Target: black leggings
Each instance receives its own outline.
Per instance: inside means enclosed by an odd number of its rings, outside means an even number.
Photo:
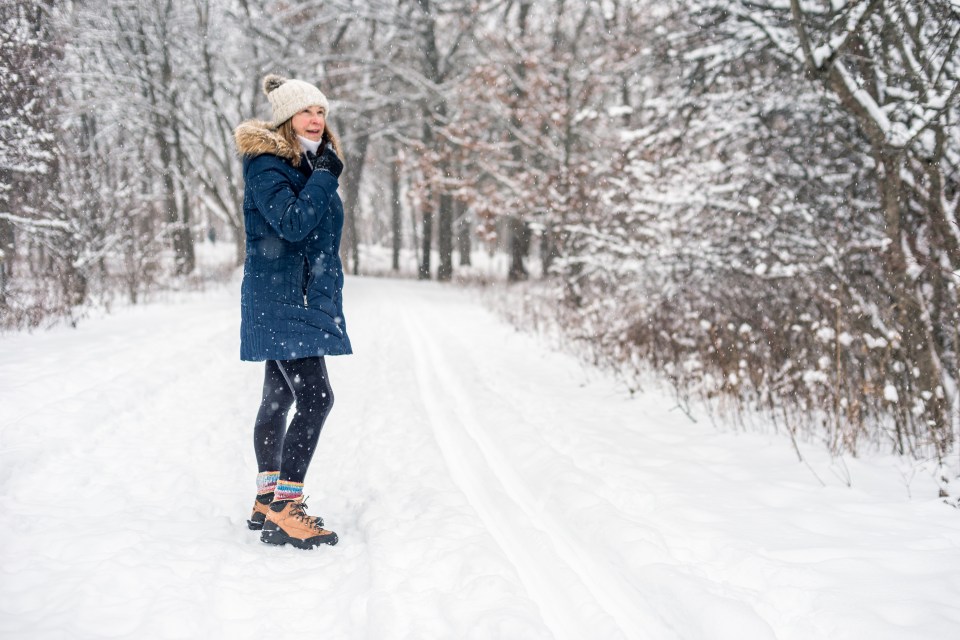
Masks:
[[[254,442],[259,472],[280,471],[280,480],[302,483],[315,450],[323,424],[332,407],[334,400],[323,356],[283,361],[266,360],[263,394],[254,431]],[[297,406],[295,415],[287,429],[287,414],[295,401]]]

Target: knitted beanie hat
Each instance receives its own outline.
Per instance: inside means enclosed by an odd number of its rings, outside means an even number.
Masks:
[[[271,74],[265,77],[263,81],[263,89],[272,107],[273,113],[272,126],[277,127],[292,117],[297,113],[311,106],[320,106],[324,109],[325,113],[329,113],[329,106],[327,98],[315,85],[299,80],[286,78]]]

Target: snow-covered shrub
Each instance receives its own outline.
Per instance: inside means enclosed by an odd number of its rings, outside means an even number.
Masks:
[[[657,13],[656,27],[647,31],[644,83],[624,93],[610,80],[580,112],[600,113],[611,96],[631,96],[629,123],[611,116],[601,129],[621,133],[593,137],[603,146],[584,170],[585,205],[561,216],[557,230],[564,239],[550,269],[556,281],[541,294],[563,302],[551,314],[591,359],[614,369],[662,370],[684,394],[730,398],[742,407],[767,411],[791,429],[822,437],[833,450],[856,453],[862,446],[888,446],[902,453],[943,458],[957,442],[958,264],[956,255],[958,133],[957,58],[949,40],[957,37],[956,9],[943,2],[928,3],[921,12],[898,22],[899,3],[853,2],[840,7],[825,3],[802,23],[817,47],[812,56],[826,55],[861,84],[870,77],[890,92],[875,97],[889,115],[856,107],[870,101],[860,95],[852,104],[842,87],[806,68],[794,18],[784,3],[760,12],[758,3],[698,2],[698,12]],[[876,141],[870,117],[889,124],[888,137]],[[953,226],[937,230],[937,219],[947,214]],[[924,61],[914,69],[899,50]],[[901,164],[883,164],[895,150]]]

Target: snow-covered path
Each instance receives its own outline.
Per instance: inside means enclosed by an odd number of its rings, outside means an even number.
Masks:
[[[931,481],[901,476],[890,461],[847,462],[853,489],[832,474],[828,458],[806,452],[828,486],[823,487],[780,437],[724,431],[689,420],[660,392],[627,399],[615,384],[500,323],[463,292],[430,283],[350,278],[344,298],[356,356],[329,360],[336,402],[306,483],[311,505],[340,536],[340,544],[307,552],[265,546],[244,526],[254,491],[252,424],[259,398],[262,365],[239,362],[237,286],[114,313],[71,330],[0,337],[0,638],[284,638],[299,630],[327,639],[459,638],[796,639],[888,639],[953,637],[960,624],[960,513],[933,499]]]

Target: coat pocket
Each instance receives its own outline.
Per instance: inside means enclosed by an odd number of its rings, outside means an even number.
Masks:
[[[284,256],[267,262],[267,268],[263,271],[268,277],[267,289],[270,297],[283,303],[304,306],[304,279],[302,258],[298,256]]]
[[[307,258],[304,255],[302,262],[300,273],[300,290],[305,305],[309,306],[307,298],[309,284],[311,280],[311,275],[310,264]]]

